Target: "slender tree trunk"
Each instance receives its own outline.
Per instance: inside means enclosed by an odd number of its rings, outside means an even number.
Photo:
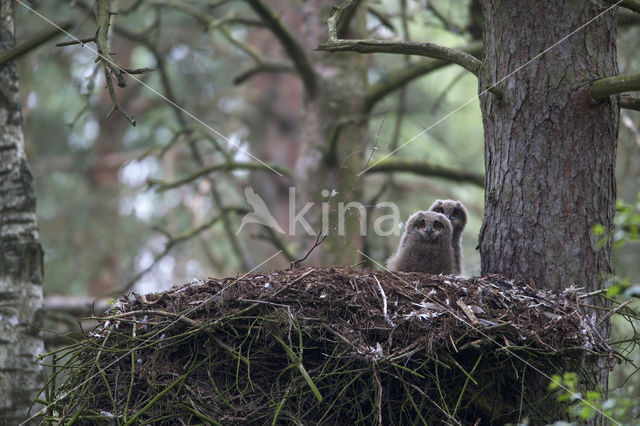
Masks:
[[[480,91],[513,72],[504,82],[505,95],[502,100],[489,93],[482,95],[481,104],[485,134],[485,161],[486,169],[485,214],[479,241],[483,274],[494,273],[531,278],[540,287],[562,289],[573,285],[589,292],[603,287],[603,278],[613,272],[610,241],[598,247],[592,232],[594,225],[601,224],[608,231],[612,226],[616,193],[614,171],[618,130],[619,103],[614,99],[595,104],[591,99],[587,83],[592,80],[617,74],[615,10],[607,12],[565,40],[563,38],[602,12],[599,2],[573,0],[562,2],[546,0],[534,3],[522,0],[483,0],[484,38],[485,59],[481,73]],[[601,389],[606,392],[608,371],[594,367]],[[556,42],[551,50],[517,71],[523,65]],[[606,324],[601,331],[606,338],[610,329]]]
[[[366,226],[365,218],[355,211],[338,216],[338,202],[342,202],[351,193],[346,203],[359,200],[360,187],[357,183],[357,174],[362,170],[367,142],[367,121],[362,115],[362,102],[366,93],[367,75],[366,57],[350,54],[327,54],[323,52],[313,52],[311,57],[318,81],[317,95],[307,99],[302,127],[300,156],[296,166],[296,188],[303,190],[298,193],[298,204],[311,201],[316,203],[307,216],[315,231],[321,230],[322,203],[329,207],[331,221],[328,230],[339,227],[318,249],[313,263],[329,265],[339,264],[346,265],[357,263],[361,258],[357,250],[362,247],[361,226]],[[315,0],[306,3],[306,8],[313,8],[314,12],[306,14],[305,27],[305,50],[311,52],[321,43],[326,41],[328,33],[326,23],[330,8],[337,2],[329,0]],[[348,37],[362,38],[364,33],[364,7],[361,6],[352,18]],[[297,236],[299,240],[309,245],[313,238]]]
[[[15,425],[24,420],[31,402],[42,384],[42,370],[35,358],[43,352],[43,342],[36,329],[42,316],[42,250],[39,242],[35,211],[35,199],[32,183],[32,176],[26,161],[22,128],[22,120],[18,89],[18,79],[15,64],[10,63],[0,67],[0,425]],[[0,6],[0,53],[15,46],[14,1],[1,1]]]

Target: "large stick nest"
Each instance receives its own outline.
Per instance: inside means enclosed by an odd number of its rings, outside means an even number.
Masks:
[[[559,292],[535,289],[531,284],[493,276],[470,278],[336,268],[306,268],[195,282],[158,294],[132,295],[101,319],[102,323],[82,341],[55,355],[59,360],[47,390],[46,421],[72,420],[85,424],[101,423],[208,424],[250,423],[345,424],[365,423],[404,424],[445,422],[451,424],[498,423],[522,420],[524,415],[545,418],[545,393],[522,391],[540,383],[540,377],[580,365],[585,354],[611,356],[612,351],[589,317],[581,311],[579,293],[574,290]]]

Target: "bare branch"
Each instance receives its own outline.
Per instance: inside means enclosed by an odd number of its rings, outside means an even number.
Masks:
[[[28,40],[19,43],[14,47],[4,51],[0,55],[0,66],[8,62],[16,59],[36,48],[57,36],[64,30],[67,30],[72,27],[72,23],[69,21],[65,21],[57,24],[57,27],[50,28],[37,33]]]
[[[302,80],[308,96],[312,98],[316,96],[317,86],[316,75],[302,46],[296,40],[293,36],[271,9],[260,0],[247,0],[252,9],[264,20],[283,47],[293,62]]]
[[[328,42],[318,46],[315,50],[332,52],[345,51],[351,51],[361,53],[385,53],[411,55],[423,56],[448,62],[457,64],[477,75],[481,61],[469,54],[461,50],[449,48],[434,44],[425,42],[398,41],[382,40],[346,40],[342,39]]]
[[[94,42],[94,44],[96,40],[95,36],[94,36],[86,38],[68,41],[66,42],[57,43],[56,46],[58,47],[62,47],[76,45],[78,44],[83,45],[87,43]]]
[[[443,178],[460,182],[470,183],[484,188],[484,175],[477,173],[435,166],[428,163],[409,160],[386,159],[374,164],[365,172],[369,174],[373,173],[392,172],[406,172],[415,174],[421,176]]]
[[[363,110],[365,113],[371,110],[376,103],[392,92],[406,85],[411,81],[428,73],[434,71],[450,64],[444,61],[432,59],[422,59],[411,64],[380,78],[379,82],[369,86],[363,105]],[[477,56],[482,54],[482,44],[479,40],[457,49],[471,55]]]
[[[629,91],[636,91],[640,90],[640,73],[636,73],[636,74],[608,77],[596,80],[591,83],[591,95],[594,100],[600,100],[607,97]]]

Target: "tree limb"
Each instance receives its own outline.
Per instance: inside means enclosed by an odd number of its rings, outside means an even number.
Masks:
[[[608,77],[596,80],[591,83],[591,95],[594,100],[600,100],[607,97],[629,91],[636,91],[640,90],[640,73],[636,73],[636,74],[617,76]]]
[[[72,27],[72,23],[69,21],[65,21],[56,25],[60,28],[54,27],[41,31],[34,35],[28,40],[19,43],[14,47],[4,51],[0,55],[0,66],[1,66],[8,62],[16,59],[36,48],[60,34],[63,30],[67,30]]]
[[[421,176],[443,178],[460,182],[470,183],[484,188],[484,175],[476,173],[458,170],[432,165],[428,163],[410,160],[401,160],[388,158],[373,164],[366,172],[367,174],[389,172],[406,172],[415,174]]]
[[[264,20],[283,47],[293,62],[302,80],[308,96],[312,98],[316,96],[317,88],[316,75],[302,46],[296,40],[293,36],[271,9],[260,0],[247,0],[252,9]]]
[[[361,53],[385,53],[411,55],[423,56],[448,62],[458,64],[477,76],[481,61],[469,54],[461,50],[440,46],[432,43],[422,42],[381,40],[347,40],[343,39],[328,42],[319,45],[315,50],[332,52],[345,51],[351,51]]]
[[[640,111],[640,98],[638,98],[628,95],[621,95],[620,100],[620,107],[623,108],[638,111]]]
[[[286,176],[291,177],[292,175],[291,171],[278,166],[270,166],[268,167],[260,163],[240,162],[228,162],[200,168],[193,173],[181,179],[171,182],[164,182],[160,180],[150,179],[148,181],[149,186],[157,186],[159,190],[163,191],[183,185],[193,181],[201,177],[206,176],[214,172],[221,171],[248,170],[258,170],[269,171],[276,170]]]
[[[424,59],[415,62],[409,65],[380,78],[378,82],[369,86],[363,105],[363,110],[365,113],[370,111],[377,102],[392,92],[402,87],[411,81],[428,73],[434,71],[450,64],[442,60],[428,59]],[[482,42],[476,41],[457,49],[470,55],[478,56],[482,54]]]

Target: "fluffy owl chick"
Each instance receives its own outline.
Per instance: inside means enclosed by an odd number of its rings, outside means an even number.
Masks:
[[[454,257],[454,274],[462,274],[462,258],[461,235],[467,223],[467,212],[464,206],[460,201],[448,200],[436,200],[428,210],[443,214],[450,220],[453,228],[453,232],[451,241]]]
[[[397,252],[387,260],[387,266],[389,270],[407,272],[422,272],[432,274],[453,274],[453,253],[451,244],[452,232],[452,224],[445,215],[429,211],[418,211],[409,217],[406,225],[404,234],[401,238]]]

